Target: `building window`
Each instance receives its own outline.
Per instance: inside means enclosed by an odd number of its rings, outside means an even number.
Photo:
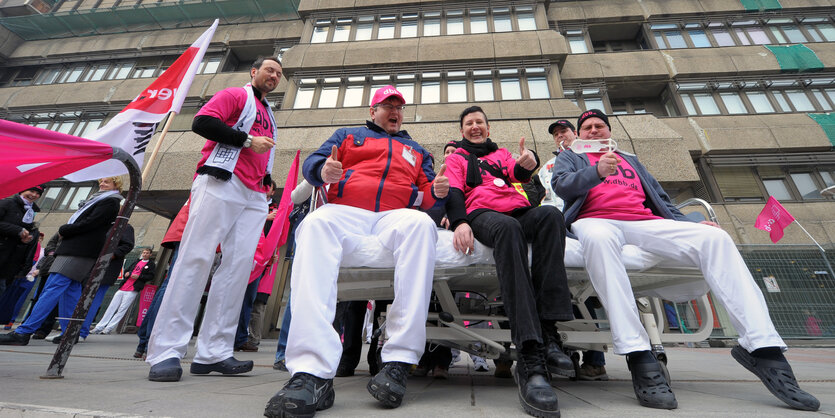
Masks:
[[[685,22],[674,22],[655,21],[649,24],[648,29],[657,49],[717,47],[774,44],[790,44],[814,42],[832,42],[835,38],[835,28],[831,17],[812,16],[808,17],[783,17],[775,18],[769,17],[755,18],[748,15],[737,17],[709,17],[702,20],[696,19]]]
[[[597,85],[578,85],[574,86],[570,85],[564,85],[564,96],[569,99],[583,111],[591,109],[599,109],[609,113],[611,111],[605,107],[605,96],[606,92],[604,87]]]
[[[54,181],[46,185],[44,193],[37,202],[38,206],[44,211],[67,211],[71,212],[77,210],[80,202],[89,198],[98,188],[96,182],[71,183],[64,181]]]
[[[107,118],[108,113],[100,112],[75,111],[73,112],[46,112],[15,114],[11,114],[7,119],[24,124],[54,131],[82,137],[87,137],[101,126]]]
[[[548,85],[546,67],[522,67],[514,68],[467,70],[430,71],[417,74],[407,73],[382,75],[323,78],[301,77],[293,105],[294,109],[348,107],[356,107],[370,104],[371,92],[381,87],[392,84],[401,92],[408,104],[459,103],[477,101],[545,99],[552,97]]]
[[[829,199],[820,194],[820,190],[832,185],[835,177],[835,152],[812,154],[796,154],[729,156],[707,157],[705,161],[716,186],[720,200],[728,202],[764,201],[771,195],[779,201],[815,201]]]
[[[676,85],[678,93],[687,115],[717,115],[806,112],[826,112],[835,109],[835,78],[824,77],[812,79],[808,78],[746,81],[747,80],[688,83],[683,82]]]
[[[426,37],[433,36],[472,34],[494,32],[527,31],[537,29],[533,6],[520,5],[513,7],[503,6],[474,8],[470,9],[457,8],[430,10],[419,12],[408,12],[384,14],[377,16],[368,15],[352,17],[326,18],[314,18],[314,25],[310,43],[356,41],[379,39],[410,38],[420,36]],[[352,40],[351,33],[352,25],[355,29]]]
[[[571,53],[575,54],[584,53],[588,53],[589,49],[586,40],[585,34],[583,30],[566,30],[565,37],[569,45],[569,49]]]
[[[313,30],[313,34],[311,38],[311,43],[323,43],[327,41],[330,24],[330,20],[320,20],[316,22]]]

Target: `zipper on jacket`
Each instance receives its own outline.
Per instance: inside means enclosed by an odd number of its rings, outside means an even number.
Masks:
[[[375,212],[380,212],[380,203],[384,185],[384,183],[390,168],[393,150],[393,141],[391,138],[387,138],[388,140],[388,152],[386,166],[381,178],[376,198],[375,207]]]

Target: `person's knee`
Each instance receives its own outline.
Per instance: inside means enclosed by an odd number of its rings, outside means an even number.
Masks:
[[[564,227],[564,217],[562,212],[554,206],[544,205],[533,209],[538,224],[544,227],[558,228],[563,229]]]

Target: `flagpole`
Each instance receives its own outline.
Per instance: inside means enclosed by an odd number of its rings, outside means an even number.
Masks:
[[[142,180],[143,184],[146,184],[148,174],[153,161],[154,160],[167,133],[173,120],[177,113],[175,111],[171,111],[168,118],[158,139],[154,147],[150,156],[144,163],[144,168],[142,174]]]
[[[825,250],[799,222],[795,219],[794,221],[806,234],[815,244],[818,248],[821,253],[823,260],[832,276],[830,278],[831,280],[835,280],[835,271],[833,271],[833,268],[829,262],[826,256]]]

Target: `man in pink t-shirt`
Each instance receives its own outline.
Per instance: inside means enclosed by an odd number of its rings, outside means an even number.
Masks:
[[[551,182],[553,189],[565,202],[565,224],[576,234],[583,247],[586,268],[593,285],[607,311],[613,336],[615,353],[625,355],[632,375],[633,387],[640,404],[652,408],[675,409],[677,401],[651,349],[649,338],[641,322],[628,276],[621,257],[622,245],[632,244],[682,265],[699,267],[713,294],[725,307],[739,335],[739,345],[730,352],[739,363],[759,377],[771,392],[781,400],[796,409],[817,410],[820,404],[816,398],[800,389],[783,352],[787,348],[773,325],[763,296],[730,236],[712,221],[693,222],[678,211],[665,191],[634,155],[620,151],[578,154],[567,149],[558,155]],[[608,118],[601,110],[593,109],[582,113],[577,122],[580,140],[607,140],[612,136]]]
[[[207,374],[217,372],[227,375],[252,371],[253,361],[239,361],[233,357],[233,344],[239,313],[251,268],[261,229],[267,216],[267,205],[265,194],[270,183],[276,125],[266,95],[276,88],[282,76],[282,67],[276,57],[259,57],[250,68],[251,82],[245,86],[228,88],[216,93],[194,118],[192,130],[206,139],[191,190],[190,207],[179,250],[179,257],[175,265],[149,341],[147,361],[151,366],[149,381],[178,381],[183,373],[179,361],[185,356],[203,291],[209,276],[216,249],[220,243],[224,258],[213,277],[199,334],[196,352],[190,370],[192,374]]]

